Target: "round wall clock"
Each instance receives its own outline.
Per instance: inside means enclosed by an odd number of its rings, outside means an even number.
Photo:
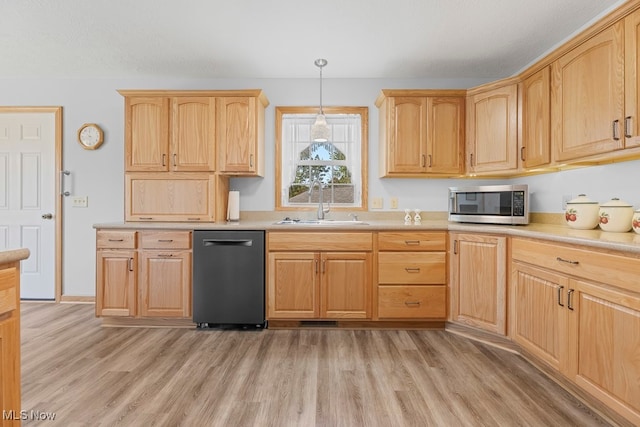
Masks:
[[[103,143],[104,139],[104,134],[101,128],[96,124],[92,123],[88,123],[81,126],[78,131],[78,140],[83,148],[92,150],[96,149]]]

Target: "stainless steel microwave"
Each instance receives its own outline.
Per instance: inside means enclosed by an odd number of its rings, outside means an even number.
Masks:
[[[529,224],[529,194],[527,185],[490,185],[492,186],[449,187],[449,220],[459,222],[520,225]]]

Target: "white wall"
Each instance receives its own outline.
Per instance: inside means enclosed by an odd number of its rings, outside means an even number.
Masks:
[[[117,89],[263,89],[270,102],[266,115],[265,143],[266,161],[264,178],[235,178],[231,180],[231,188],[241,191],[240,210],[262,211],[274,209],[274,106],[317,105],[319,98],[317,78],[305,79],[198,80],[156,79],[35,80],[0,80],[0,104],[7,106],[63,106],[63,168],[72,171],[68,187],[73,196],[88,196],[89,208],[71,208],[69,197],[63,203],[63,295],[90,296],[95,295],[95,223],[124,221],[124,146],[124,102]],[[323,83],[323,101],[325,105],[369,106],[369,199],[383,196],[386,210],[390,197],[399,197],[399,208],[419,208],[425,211],[446,211],[447,187],[457,185],[475,185],[496,181],[432,179],[381,179],[377,177],[378,163],[378,113],[374,103],[382,88],[469,88],[485,82],[480,80],[431,80],[325,79]],[[592,198],[603,202],[615,196],[625,199],[636,206],[640,206],[640,194],[632,188],[640,179],[640,161],[516,179],[512,181],[529,183],[532,191],[532,212],[560,212],[562,195],[585,193]],[[105,131],[105,143],[97,151],[83,150],[76,140],[77,129],[85,122],[97,122]]]

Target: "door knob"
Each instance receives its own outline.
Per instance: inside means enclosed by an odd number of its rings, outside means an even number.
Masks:
[[[44,219],[52,219],[53,217],[54,216],[50,213],[46,213],[48,214],[43,214],[42,217]]]

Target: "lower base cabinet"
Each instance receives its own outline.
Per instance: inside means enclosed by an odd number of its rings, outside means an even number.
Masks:
[[[285,319],[315,320],[338,319],[371,319],[371,305],[372,233],[303,233],[268,233],[267,320]]]
[[[635,425],[640,425],[640,292],[635,288],[640,272],[640,259],[611,253],[595,253],[591,250],[523,239],[512,239],[512,270],[510,311],[512,312],[510,327],[511,338],[529,353],[547,364]]]
[[[96,241],[97,246],[96,287],[96,315],[100,317],[191,318],[191,231],[151,230],[98,230]]]
[[[503,236],[497,236],[485,234],[459,233],[450,233],[450,259],[451,319],[457,322],[506,336],[506,284],[507,238]]]

